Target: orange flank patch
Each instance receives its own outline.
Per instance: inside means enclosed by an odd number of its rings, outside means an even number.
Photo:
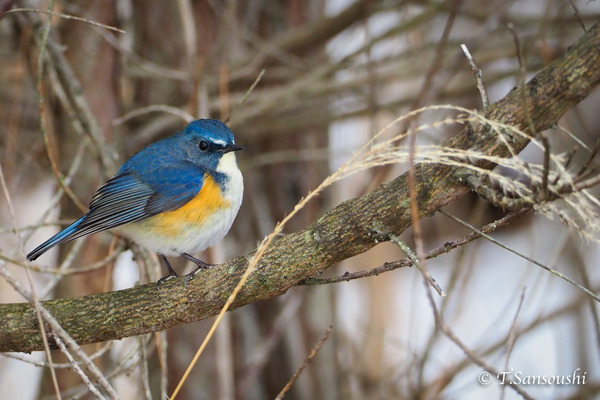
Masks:
[[[156,215],[145,220],[141,221],[149,229],[161,235],[173,237],[181,234],[183,230],[191,228],[198,228],[203,224],[207,217],[211,215],[218,210],[229,207],[229,201],[223,198],[219,186],[209,174],[205,175],[204,185],[197,195],[181,207],[172,211]]]

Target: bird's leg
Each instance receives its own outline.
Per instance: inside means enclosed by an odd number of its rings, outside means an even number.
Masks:
[[[190,261],[198,266],[198,269],[207,269],[217,264],[210,264],[198,259],[191,255],[187,253],[181,253],[180,255],[189,261]]]
[[[158,254],[159,258],[163,263],[167,269],[169,274],[161,278],[157,281],[157,287],[164,282],[169,279],[178,276],[176,272],[172,267],[166,257],[162,254]]]
[[[199,271],[203,269],[207,269],[217,264],[210,264],[198,259],[187,253],[181,253],[180,255],[189,261],[190,261],[197,265],[198,268],[186,275],[185,282],[187,285],[187,281],[196,275]]]

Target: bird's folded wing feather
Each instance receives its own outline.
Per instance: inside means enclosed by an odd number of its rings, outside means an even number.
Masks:
[[[160,213],[174,210],[182,206],[197,195],[203,186],[205,170],[189,162],[182,162],[175,166],[162,166],[159,171],[144,176],[134,172],[122,171],[110,180],[97,191],[90,204],[90,210],[67,240],[70,240],[93,233],[113,228],[124,224],[141,220]]]

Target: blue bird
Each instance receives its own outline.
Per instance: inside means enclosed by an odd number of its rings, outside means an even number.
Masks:
[[[116,228],[145,248],[158,254],[170,273],[158,282],[177,275],[165,256],[179,255],[195,263],[199,267],[192,274],[210,265],[190,255],[208,248],[224,237],[229,230],[239,210],[243,195],[243,181],[234,152],[243,148],[236,145],[231,131],[223,122],[213,119],[200,119],[190,123],[182,130],[169,137],[147,146],[124,163],[116,175],[98,189],[91,201],[88,213],[26,255],[30,262],[55,246],[93,233]]]

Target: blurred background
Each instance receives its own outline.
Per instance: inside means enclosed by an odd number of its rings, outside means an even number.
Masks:
[[[96,189],[139,149],[184,127],[187,116],[227,119],[244,151],[237,155],[246,186],[243,206],[227,238],[200,258],[219,263],[252,250],[299,201],[389,122],[411,110],[434,104],[450,104],[475,109],[483,107],[471,69],[459,45],[465,42],[479,66],[492,103],[559,56],[599,18],[600,4],[583,0],[559,1],[455,0],[413,1],[370,0],[204,1],[54,1],[52,11],[85,19],[52,16],[43,74],[39,69],[39,47],[47,14],[22,9],[48,10],[48,1],[0,1],[0,10],[21,9],[0,15],[0,162],[4,183],[0,203],[0,261],[28,287],[24,254],[83,213]],[[421,274],[414,268],[405,268],[380,275],[341,283],[292,288],[286,295],[229,312],[177,399],[272,399],[279,393],[331,324],[334,331],[285,397],[291,399],[442,399],[521,398],[508,385],[479,383],[483,369],[436,326]],[[580,290],[535,265],[481,239],[428,262],[428,268],[448,296],[433,298],[447,325],[470,352],[499,371],[520,372],[522,376],[583,376],[586,384],[519,386],[535,398],[596,398],[600,389],[600,329],[597,303]],[[124,241],[104,232],[51,251],[32,264],[37,294],[44,299],[82,296],[154,281],[163,273],[151,254],[138,266]],[[124,399],[167,398],[161,390],[167,379],[170,395],[214,320],[209,319],[156,334],[84,347]],[[599,246],[557,221],[530,213],[492,235],[511,248],[565,274],[597,293],[600,289]],[[0,356],[0,397],[15,399],[56,399],[43,352],[5,355]],[[600,92],[595,92],[569,113],[548,134],[553,152],[575,150],[575,168],[585,161],[598,138]],[[334,184],[302,210],[286,227],[287,232],[297,231],[345,199],[359,196],[407,171],[404,164],[366,170]],[[405,257],[395,245],[384,243],[327,271],[323,277],[368,269]],[[470,231],[441,214],[422,221],[426,251],[465,236]],[[479,227],[502,216],[503,212],[470,194],[445,209]],[[63,398],[94,398],[58,351],[52,352]],[[418,143],[435,145],[459,131],[460,125],[420,131]],[[2,279],[0,299],[4,303],[25,301]],[[411,122],[419,124],[442,120],[449,112],[434,110]],[[541,163],[541,152],[526,148],[521,157],[530,163]],[[194,268],[176,259],[171,260],[178,272]],[[410,231],[401,238],[414,247]],[[408,127],[399,124],[393,128],[399,133]],[[259,76],[255,90],[246,95]]]

